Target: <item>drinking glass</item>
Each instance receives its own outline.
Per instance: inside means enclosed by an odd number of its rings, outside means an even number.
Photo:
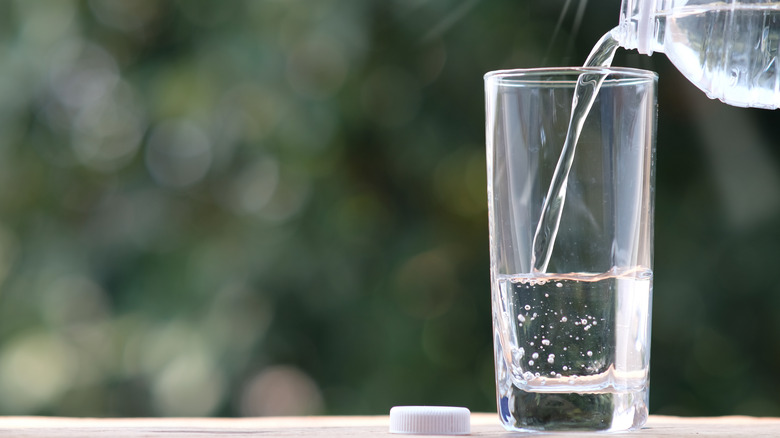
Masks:
[[[652,281],[652,256],[657,75],[651,71],[623,68],[582,67],[493,71],[485,75],[487,158],[491,287],[498,413],[506,429],[521,431],[556,431],[567,430],[612,431],[635,429],[643,426],[648,414],[648,398]],[[603,80],[589,112],[572,115],[572,102],[582,90],[577,84],[598,79]],[[581,133],[567,153],[561,154],[569,128],[581,123]],[[541,216],[544,208],[557,202],[561,206],[559,219],[554,215]],[[540,263],[540,245],[550,249],[546,263]],[[554,179],[559,180],[560,194],[550,191]]]

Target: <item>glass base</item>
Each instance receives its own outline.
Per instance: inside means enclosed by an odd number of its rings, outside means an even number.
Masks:
[[[586,393],[528,392],[512,386],[509,394],[500,394],[499,399],[499,415],[505,428],[511,431],[598,431],[609,432],[639,429],[646,422],[648,414],[647,403],[647,391]]]

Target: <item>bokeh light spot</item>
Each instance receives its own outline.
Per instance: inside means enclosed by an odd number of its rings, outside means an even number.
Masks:
[[[301,96],[318,99],[330,97],[338,91],[347,76],[348,62],[338,42],[326,36],[319,36],[299,44],[290,55],[287,65],[287,77],[293,89]]]
[[[296,367],[285,365],[278,365],[266,368],[255,376],[247,385],[241,401],[241,413],[245,416],[293,416],[312,415],[322,412],[322,395],[316,383],[306,374]]]
[[[46,288],[42,303],[44,314],[51,323],[57,326],[62,327],[72,324],[76,324],[107,319],[110,315],[108,301],[102,288],[89,277],[78,275],[65,275],[55,280]]]
[[[156,127],[152,133],[147,145],[146,156],[147,167],[157,183],[163,186],[178,188],[183,188],[196,183],[205,177],[211,164],[211,145],[205,133],[194,123],[184,120],[165,122]]]
[[[201,350],[195,350],[179,356],[166,365],[156,377],[152,389],[153,402],[160,414],[168,416],[207,416],[213,414],[221,399],[224,391],[224,380],[209,352]]]
[[[65,40],[58,48],[50,61],[49,77],[51,90],[58,99],[69,109],[77,111],[95,103],[110,93],[119,81],[119,71],[114,57],[104,49],[93,43],[79,40]]]
[[[80,111],[74,123],[74,131],[72,137],[72,145],[77,158],[84,164],[94,169],[104,171],[113,171],[130,162],[139,147],[145,128],[145,124],[133,90],[127,83],[122,82],[111,94],[93,103]]]
[[[41,45],[55,42],[67,35],[74,29],[73,25],[76,17],[76,2],[71,0],[46,0],[42,1],[15,1],[22,25],[21,38]]]
[[[246,214],[256,214],[267,205],[272,198],[277,188],[279,181],[279,163],[273,158],[269,156],[258,159],[250,166],[239,174],[233,181],[233,187],[229,196],[229,201],[233,209],[238,212]]]
[[[44,332],[32,332],[15,337],[8,341],[0,352],[0,395],[0,405],[5,413],[25,414],[35,411],[55,402],[71,384],[71,380],[78,367],[78,360],[73,350],[58,336]]]

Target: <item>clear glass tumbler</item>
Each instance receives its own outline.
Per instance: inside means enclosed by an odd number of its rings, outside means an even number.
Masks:
[[[653,72],[623,68],[586,68],[582,67],[495,71],[485,74],[488,189],[492,300],[498,413],[506,429],[524,431],[557,431],[568,430],[613,431],[640,428],[647,419],[652,281],[653,210],[657,75]],[[577,81],[607,75],[584,122],[574,152],[566,155],[571,159],[570,171],[556,173],[572,115],[572,105]],[[544,242],[536,234],[546,232],[552,248],[542,269],[533,242]],[[562,206],[559,223],[552,214],[540,225],[544,204],[558,200]],[[562,199],[547,195],[553,178],[562,178]]]

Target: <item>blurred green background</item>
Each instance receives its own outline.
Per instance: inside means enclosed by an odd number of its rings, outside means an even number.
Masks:
[[[597,39],[617,23],[619,0],[259,0],[255,1],[19,0],[0,4],[0,413],[91,416],[217,416],[319,414],[384,414],[395,404],[457,404],[478,411],[495,411],[490,316],[482,74],[493,69],[581,64]],[[709,100],[681,77],[661,53],[650,57],[619,50],[615,64],[660,72],[651,413],[682,415],[780,415],[780,317],[780,287],[771,275],[780,262],[780,154],[777,112],[733,108]]]

